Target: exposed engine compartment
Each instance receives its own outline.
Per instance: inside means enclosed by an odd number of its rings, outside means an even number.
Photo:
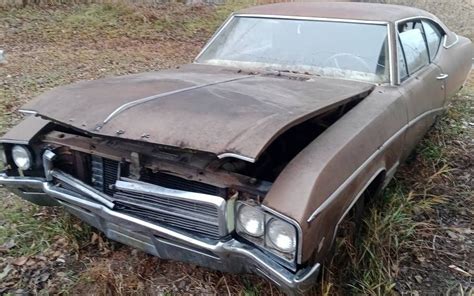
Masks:
[[[361,101],[364,97],[359,97],[347,103],[313,118],[291,128],[282,134],[274,141],[271,144],[259,158],[256,163],[251,164],[242,160],[234,159],[227,159],[222,163],[220,167],[225,170],[241,174],[260,180],[264,180],[272,183],[280,173],[295,156],[329,127]]]

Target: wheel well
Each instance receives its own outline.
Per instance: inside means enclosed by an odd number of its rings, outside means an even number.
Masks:
[[[366,201],[370,201],[380,193],[383,186],[384,180],[385,180],[386,172],[385,170],[382,170],[371,182],[367,187],[362,194],[366,200]]]
[[[353,203],[346,211],[339,221],[335,227],[333,231],[331,243],[329,249],[329,257],[334,256],[335,248],[334,250],[336,237],[341,234],[341,224],[348,221],[352,219],[354,215],[361,214],[359,213],[354,213],[359,210],[360,205],[365,208],[363,205],[370,204],[381,191],[386,174],[386,170],[381,170],[370,182],[368,186],[362,192]],[[332,259],[327,257],[329,263]]]
[[[386,171],[382,169],[370,182],[369,184],[362,192],[357,198],[352,205],[348,208],[339,221],[331,231],[327,233],[331,240],[327,250],[326,256],[322,257],[325,261],[330,262],[332,254],[331,253],[335,251],[334,246],[337,234],[340,233],[340,225],[349,218],[347,217],[352,215],[354,210],[357,206],[359,200],[363,199],[368,199],[368,201],[364,201],[364,203],[369,202],[375,198],[383,187],[383,183],[385,179]],[[313,260],[317,259],[316,257],[322,254],[319,251],[315,249]]]

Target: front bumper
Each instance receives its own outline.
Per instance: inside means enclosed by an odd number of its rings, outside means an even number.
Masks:
[[[6,187],[18,195],[32,202],[43,205],[63,205],[68,211],[77,216],[82,220],[102,231],[108,238],[134,247],[164,259],[179,260],[227,272],[239,273],[252,272],[262,275],[275,283],[288,294],[299,294],[305,292],[315,284],[320,270],[320,264],[301,269],[294,273],[278,264],[270,257],[255,247],[243,243],[231,238],[221,241],[205,241],[180,232],[115,211],[91,198],[90,193],[92,188],[78,182],[70,185],[79,190],[82,194],[56,186],[52,183],[40,178],[18,177],[9,177],[4,174],[0,174],[0,184]]]

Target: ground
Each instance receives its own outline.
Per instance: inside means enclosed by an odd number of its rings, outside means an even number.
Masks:
[[[330,268],[324,270],[321,283],[312,292],[316,295],[342,295],[351,294],[374,295],[473,295],[474,257],[473,203],[474,173],[474,76],[472,73],[465,88],[454,98],[447,111],[425,138],[406,164],[402,165],[394,180],[367,212],[364,229],[355,241],[344,236],[337,240],[337,254]],[[0,48],[6,51],[7,63],[0,66],[0,131],[4,132],[22,118],[15,110],[33,97],[55,86],[81,80],[167,68],[191,61],[205,41],[230,11],[244,4],[237,2],[217,7],[173,5],[143,8],[121,4],[95,4],[22,8],[0,11]],[[278,288],[257,276],[225,274],[186,264],[161,260],[104,238],[101,234],[59,209],[35,207],[1,189],[2,207],[0,213],[0,294],[30,294],[159,295],[190,294],[279,295]],[[461,20],[463,31],[472,34]],[[462,11],[467,6],[455,6]]]

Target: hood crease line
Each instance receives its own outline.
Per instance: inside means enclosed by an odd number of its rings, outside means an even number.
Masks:
[[[215,82],[204,84],[197,85],[168,92],[150,96],[129,102],[122,105],[117,108],[108,115],[103,121],[103,122],[96,127],[96,131],[100,130],[103,126],[115,117],[121,113],[129,109],[141,104],[160,98],[188,91],[206,87],[214,85],[221,84],[253,77],[254,76],[243,76],[239,77]]]

